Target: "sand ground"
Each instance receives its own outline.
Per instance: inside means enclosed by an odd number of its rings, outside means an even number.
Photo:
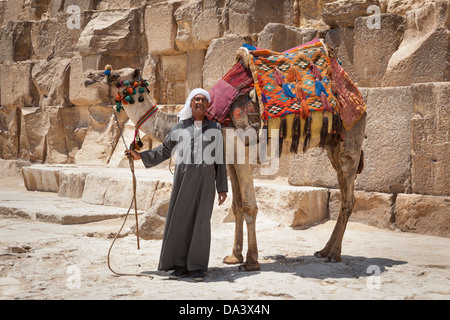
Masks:
[[[302,230],[281,226],[269,215],[261,213],[257,222],[258,247],[261,270],[253,272],[242,271],[239,267],[222,264],[222,259],[231,252],[234,233],[234,223],[223,223],[213,217],[210,262],[206,280],[198,284],[190,278],[178,280],[168,280],[168,273],[157,271],[161,240],[140,240],[141,249],[137,251],[136,238],[133,234],[117,239],[111,252],[111,267],[118,273],[143,273],[152,275],[153,279],[146,277],[117,277],[109,270],[107,264],[107,254],[112,242],[111,236],[118,232],[124,218],[119,218],[84,224],[68,225],[41,222],[17,216],[0,215],[0,299],[145,299],[182,300],[213,299],[241,300],[278,299],[286,300],[311,299],[443,299],[450,300],[450,239],[395,231],[384,230],[357,223],[349,223],[343,243],[342,262],[333,264],[314,257],[313,253],[323,247],[332,231],[335,221],[330,221]],[[31,205],[44,206],[46,197],[55,197],[46,193],[27,192],[20,178],[1,178],[0,183],[0,192],[6,193],[23,194],[23,201],[32,201]],[[125,230],[135,222],[132,217],[127,220]]]

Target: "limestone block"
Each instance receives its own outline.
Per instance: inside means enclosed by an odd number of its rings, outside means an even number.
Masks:
[[[325,150],[318,148],[313,148],[304,153],[300,152],[297,154],[291,156],[289,167],[289,184],[297,186],[305,186],[322,187],[339,188],[338,184],[336,172],[333,168]]]
[[[76,164],[102,165],[103,166],[108,163],[114,150],[120,136],[119,129],[113,114],[113,109],[110,107],[97,106],[89,108],[90,116],[88,125],[86,135],[80,150],[76,154],[74,158]],[[123,123],[128,119],[124,112],[119,114],[119,123],[120,127],[123,127]]]
[[[228,30],[232,33],[238,35],[247,35],[261,32],[267,23],[282,23],[291,26],[294,24],[294,13],[292,1],[264,0],[239,0],[237,1],[230,1],[228,9]]]
[[[325,39],[326,43],[333,47],[335,53],[341,63],[344,70],[348,73],[352,80],[356,83],[358,82],[358,75],[355,71],[354,66],[355,33],[354,28],[342,27],[343,28],[330,29],[327,33]]]
[[[22,172],[24,180],[24,184],[28,191],[58,192],[59,188],[59,176],[61,168],[56,166],[54,167],[50,167],[48,166],[44,167],[37,165],[33,165],[31,166],[22,168]]]
[[[76,198],[81,198],[83,194],[85,182],[87,175],[91,173],[89,171],[85,171],[65,169],[60,171],[59,178],[59,184],[58,195],[59,197]]]
[[[202,71],[205,57],[206,53],[206,50],[192,50],[187,52],[186,57],[186,93],[190,92],[196,88],[203,87],[203,75]]]
[[[322,17],[322,9],[325,4],[335,0],[303,0],[299,2],[299,26],[303,28],[308,28],[325,29],[329,27],[323,22]]]
[[[1,32],[0,36],[0,40],[2,45],[2,50],[0,50],[0,63],[24,61],[30,59],[32,55],[31,33],[31,29],[32,23],[29,21],[9,21],[6,26]]]
[[[139,55],[143,47],[144,40],[141,28],[141,15],[138,9],[127,9],[129,10],[107,11],[100,11],[93,14],[91,19],[83,30],[78,40],[77,49],[83,57],[97,54],[106,54],[110,56],[117,56],[122,57]]]
[[[223,36],[224,30],[223,17],[224,11],[221,7],[219,0],[204,1],[204,0],[188,1],[178,8],[174,14],[177,25],[177,32],[175,40],[177,48],[181,51],[206,50],[212,40]]]
[[[146,198],[150,200],[144,207],[146,211],[139,219],[139,237],[146,240],[151,240],[153,239],[158,240],[163,238],[165,223],[171,195],[172,183],[159,181],[150,188],[145,190],[152,190],[146,193],[151,196]],[[134,224],[130,230],[136,235],[136,228]]]
[[[258,41],[257,46],[261,48],[271,49],[278,52],[282,52],[286,50],[297,46],[301,44],[312,40],[318,36],[318,30],[312,29],[301,29],[293,27],[278,23],[268,23],[265,27],[258,35]]]
[[[395,217],[396,227],[402,231],[418,233],[423,234],[427,234],[444,237],[450,237],[450,197],[420,195],[418,194],[398,194],[396,201],[396,213]]]
[[[71,103],[77,106],[92,106],[101,104],[108,100],[107,92],[90,88],[86,88],[84,85],[84,81],[85,81],[90,70],[97,70],[97,62],[85,57],[79,55],[75,55],[72,59],[70,66],[69,91],[69,98]]]
[[[1,106],[22,107],[26,107],[37,106],[39,102],[39,96],[32,80],[32,69],[34,65],[34,62],[19,62],[0,65],[2,78],[0,80],[0,85],[2,94],[1,97]]]
[[[362,0],[340,0],[324,4],[322,8],[322,20],[332,28],[347,27],[353,27],[355,19],[362,16],[367,16],[371,14],[371,11],[367,12],[367,8],[372,5],[378,6],[380,13],[385,13],[387,5],[387,0],[368,0],[370,1]]]
[[[284,226],[299,227],[304,227],[309,226],[328,218],[327,214],[328,190],[323,188],[301,187],[296,188],[280,186],[276,188],[270,185],[258,184],[255,189],[259,212],[263,214],[270,219],[274,219]]]
[[[101,0],[97,2],[96,6],[96,10],[111,10],[116,9],[131,8],[135,8],[140,6],[142,1],[140,0]]]
[[[428,0],[388,0],[387,8],[387,12],[392,13],[394,13],[404,15],[408,11],[419,9],[429,2],[431,2]]]
[[[9,107],[0,107],[0,158],[5,159],[17,159],[19,154],[20,138],[20,128],[21,112],[19,108]]]
[[[448,19],[448,13],[450,6],[447,1],[441,2],[429,2],[420,9],[408,11],[406,14],[406,20],[405,33],[402,41],[398,49],[390,58],[382,83],[383,86],[402,86],[409,85],[413,83],[430,82],[438,82],[446,80],[448,64],[448,46],[449,42]]]
[[[356,201],[349,221],[354,222],[358,222],[385,229],[393,229],[393,219],[392,217],[393,213],[394,195],[392,194],[370,192],[356,191],[355,196]],[[330,198],[329,202],[330,218],[337,221],[341,207],[341,198],[339,190],[330,190]]]
[[[438,83],[416,84],[411,86],[413,98],[414,112],[414,117],[411,122],[412,132],[412,166],[411,170],[412,182],[412,192],[416,193],[432,195],[450,195],[450,172],[449,168],[450,158],[450,148],[449,137],[450,119],[449,115],[450,107],[450,83],[446,82]]]
[[[182,55],[161,56],[160,59],[159,73],[157,74],[158,80],[156,84],[159,87],[156,89],[158,94],[156,98],[157,98],[158,103],[165,104],[180,103],[184,103],[187,95],[186,92],[186,54],[180,54]]]
[[[71,105],[69,99],[69,90],[70,68],[71,59],[62,59],[56,58],[49,61],[39,61],[33,66],[32,73],[33,82],[40,97],[39,102],[39,106],[67,106]]]
[[[353,81],[357,81],[359,86],[368,87],[375,87],[380,86],[390,58],[397,50],[403,38],[405,18],[402,16],[394,14],[383,14],[379,16],[380,28],[372,28],[368,17],[360,17],[355,20],[354,57],[354,68],[358,78]]]
[[[168,0],[170,1],[161,2],[148,5],[145,10],[144,25],[145,23],[145,33],[147,40],[148,48],[148,52],[153,55],[167,55],[176,53],[177,49],[175,45],[175,40],[177,33],[177,24],[174,16],[175,12],[182,3],[182,1],[176,1]]]
[[[76,45],[81,34],[93,15],[93,11],[81,11],[77,17],[80,23],[79,27],[73,25],[74,17],[72,13],[59,13],[52,18],[32,22],[31,31],[31,40],[33,52],[33,59],[37,59],[48,60],[54,57],[61,57],[68,58],[72,57],[77,50]]]
[[[206,90],[210,90],[218,80],[226,74],[234,64],[235,60],[235,51],[245,43],[245,37],[233,35],[229,35],[212,41],[208,49],[203,66],[203,85]]]
[[[365,167],[362,173],[357,177],[356,184],[359,190],[393,193],[406,192],[410,192],[411,174],[411,119],[413,114],[412,105],[412,96],[410,87],[396,87],[392,88],[360,88],[367,104],[367,112],[368,116],[367,121],[366,132],[367,138],[363,144],[365,163]]]

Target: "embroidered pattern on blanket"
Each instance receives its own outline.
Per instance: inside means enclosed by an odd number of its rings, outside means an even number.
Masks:
[[[269,50],[256,50],[252,52],[253,56],[253,66],[256,90],[259,100],[264,106],[263,120],[266,120],[294,113],[300,113],[302,109],[301,100],[305,100],[306,104],[310,111],[331,111],[334,113],[339,113],[339,108],[337,100],[331,89],[331,72],[329,59],[321,42],[317,42],[303,47],[299,47],[280,53]]]

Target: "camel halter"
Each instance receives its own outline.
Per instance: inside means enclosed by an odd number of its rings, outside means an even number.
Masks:
[[[118,276],[144,276],[153,279],[152,275],[142,273],[138,274],[134,273],[120,273],[113,270],[110,263],[110,256],[113,245],[124,227],[134,203],[136,225],[137,249],[140,250],[137,206],[136,193],[136,179],[133,159],[131,154],[128,154],[129,166],[132,174],[133,190],[133,197],[121,227],[115,236],[108,251],[107,260],[108,267],[112,273]],[[155,104],[150,110],[145,113],[136,124],[134,138],[130,148],[135,149],[138,144],[136,141],[140,126],[148,120],[158,109]],[[114,111],[113,112],[116,124],[119,129],[119,132],[126,149],[128,149],[123,133],[123,129],[118,120],[117,114],[121,109],[118,102]],[[105,74],[108,78],[108,97],[111,103],[112,99],[111,94],[112,80],[111,76],[112,70],[112,66],[108,65],[105,68]],[[129,95],[133,94],[131,91]]]

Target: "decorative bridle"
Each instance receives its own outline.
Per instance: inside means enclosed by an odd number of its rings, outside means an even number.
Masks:
[[[134,81],[117,81],[112,78],[112,69],[111,65],[106,65],[104,73],[107,77],[109,89],[108,92],[108,96],[111,103],[112,101],[111,89],[114,85],[118,90],[118,91],[115,97],[115,110],[118,114],[123,109],[123,105],[133,104],[136,103],[135,96],[139,93],[138,102],[145,102],[144,93],[150,94],[149,85],[148,80],[140,79],[134,79]],[[135,132],[133,141],[130,145],[130,149],[137,150],[139,151],[142,148],[143,144],[140,138],[139,131],[140,127],[154,114],[159,110],[155,103],[135,124]],[[127,147],[121,129],[120,132],[125,145]],[[116,113],[115,114],[117,124],[120,128]]]

